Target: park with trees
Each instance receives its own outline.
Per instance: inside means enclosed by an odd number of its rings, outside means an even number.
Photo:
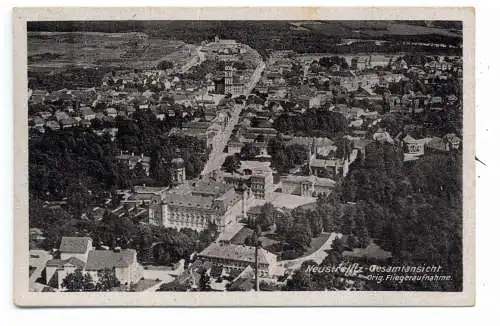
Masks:
[[[346,261],[341,252],[355,248],[364,248],[371,240],[392,254],[391,265],[412,265],[439,264],[453,278],[449,281],[441,282],[385,282],[381,285],[374,282],[365,284],[363,289],[390,290],[460,291],[462,286],[462,208],[461,153],[429,154],[416,161],[403,164],[399,149],[391,145],[374,143],[366,148],[366,158],[353,164],[348,175],[342,182],[342,186],[327,197],[319,198],[316,213],[321,217],[325,230],[343,233],[342,242],[337,241],[332,244],[332,249],[322,265]],[[338,277],[334,277],[331,284],[322,284],[323,280],[304,274],[305,265],[284,288],[298,290],[304,287],[317,288],[334,288]],[[280,223],[278,218],[277,228],[285,228],[290,225],[290,220]],[[361,260],[355,261],[362,263],[377,263],[376,258],[371,261]],[[315,215],[309,212],[309,217]]]
[[[326,108],[319,108],[315,109],[310,109],[303,113],[296,115],[292,115],[285,112],[275,119],[272,126],[281,133],[299,136],[322,137],[331,137],[336,135],[339,133],[345,133],[347,129],[347,120],[341,113],[328,111]]]

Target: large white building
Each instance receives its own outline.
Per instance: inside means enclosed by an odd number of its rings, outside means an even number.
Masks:
[[[150,221],[151,223],[179,229],[188,228],[200,231],[205,229],[212,223],[216,225],[219,230],[223,230],[226,225],[236,221],[238,215],[241,211],[241,196],[237,194],[233,186],[210,180],[199,180],[187,182],[164,195],[161,207],[161,215]]]
[[[139,189],[140,193],[132,193],[128,198],[123,201],[124,205],[130,204],[133,198],[140,196],[134,205],[143,205],[148,212],[148,219],[151,224],[179,229],[188,228],[199,231],[206,229],[211,223],[215,224],[219,230],[223,230],[225,226],[237,220],[242,214],[242,195],[237,193],[234,186],[210,179],[184,181],[172,189],[164,188],[160,189],[152,187],[148,189],[143,187]],[[174,175],[179,175],[184,176],[183,172],[179,173],[175,171]]]
[[[126,210],[135,209],[144,212],[150,224],[179,229],[186,228],[201,231],[213,224],[221,231],[228,225],[245,217],[247,209],[254,200],[260,200],[271,201],[271,195],[273,191],[273,173],[268,162],[241,161],[241,173],[215,172],[203,179],[185,180],[185,173],[182,159],[174,159],[171,163],[172,180],[175,187],[171,189],[165,187],[161,188],[155,187],[136,187],[130,192],[125,192],[126,196],[122,201],[122,205]]]

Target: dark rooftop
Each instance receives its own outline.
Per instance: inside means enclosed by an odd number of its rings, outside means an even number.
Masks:
[[[91,246],[92,241],[93,240],[88,237],[63,237],[61,241],[61,244],[59,250],[63,253],[85,253],[87,250],[89,246]]]
[[[92,270],[96,271],[100,270],[117,268],[121,268],[130,266],[134,261],[136,255],[136,251],[132,249],[122,249],[118,251],[110,250],[94,250],[90,252],[87,261],[86,270]]]

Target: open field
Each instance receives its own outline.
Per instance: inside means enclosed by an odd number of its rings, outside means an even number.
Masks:
[[[108,33],[86,32],[28,32],[28,65],[30,72],[49,68],[54,69],[63,69],[67,67],[91,68],[98,67],[133,67],[138,69],[155,67],[160,60],[169,60],[180,65],[184,64],[192,55],[197,55],[193,47],[180,41],[151,38],[143,33]]]
[[[344,39],[383,40],[396,43],[403,41],[408,42],[415,42],[444,43],[456,46],[462,43],[460,22],[433,22],[433,26],[428,26],[423,22],[380,21],[375,22],[327,21],[226,21],[130,21],[118,25],[114,22],[104,21],[97,22],[90,25],[85,22],[78,21],[66,22],[31,22],[28,26],[29,31],[75,31],[110,32],[117,33],[134,31],[143,33],[154,38],[171,39],[175,34],[175,39],[194,44],[199,44],[203,41],[213,40],[214,36],[218,35],[222,38],[235,40],[248,45],[265,57],[270,50],[294,49],[298,53],[319,52],[346,53],[375,52],[379,51],[384,52],[426,50],[425,46],[408,46],[402,50],[400,44],[395,44],[395,48],[384,45],[373,46],[369,45],[343,46],[338,44]],[[434,49],[433,52],[450,52],[454,53],[458,50],[442,49]]]

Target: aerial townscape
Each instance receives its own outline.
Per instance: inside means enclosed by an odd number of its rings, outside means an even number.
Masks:
[[[29,290],[38,292],[95,291],[161,292],[178,291],[462,291],[462,27],[460,22],[437,21],[210,21],[90,22],[29,22],[28,29],[29,240]],[[363,265],[439,265],[448,277],[440,283],[422,279],[406,283],[389,279],[379,283],[363,273],[355,274],[338,269],[330,273],[313,273],[322,267],[354,264]]]

